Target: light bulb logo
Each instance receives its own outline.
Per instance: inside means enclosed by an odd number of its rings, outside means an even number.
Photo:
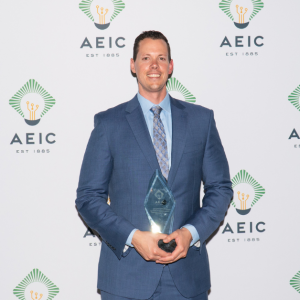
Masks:
[[[219,4],[220,9],[233,21],[235,26],[240,29],[245,29],[249,24],[252,19],[263,9],[264,5],[264,3],[260,0],[249,0],[245,2],[248,2],[246,6],[240,3],[233,4],[235,3],[232,2],[239,2],[236,0],[222,0]],[[249,17],[248,21],[245,20]],[[238,1],[242,2],[242,0]]]
[[[59,288],[48,278],[38,269],[34,269],[14,288],[13,293],[18,299],[23,300],[50,300],[54,299],[59,292]]]
[[[38,83],[34,79],[30,79],[9,101],[9,103],[24,119],[26,123],[31,126],[34,126],[38,124],[43,116],[50,110],[55,103],[55,99]]]
[[[113,9],[111,8],[106,7],[103,3],[100,5],[94,3],[99,1],[89,0],[83,0],[79,3],[79,7],[89,18],[89,19],[93,21],[96,28],[103,30],[107,29],[110,25],[110,24],[121,11],[125,8],[125,4],[123,1],[119,0],[110,0],[113,6]],[[101,4],[101,2],[106,2],[104,1],[100,1]]]
[[[232,180],[232,187],[234,190],[234,197],[231,203],[236,209],[237,212],[241,215],[246,215],[250,213],[251,209],[257,202],[265,193],[265,189],[245,170],[241,170],[240,172],[236,174]]]
[[[104,30],[105,29],[109,27],[110,23],[106,23],[105,21],[105,17],[109,10],[110,9],[105,9],[105,11],[103,7],[100,8],[100,13],[99,10],[99,5],[96,6],[97,10],[97,14],[99,15],[99,23],[94,23],[97,28],[100,29]]]

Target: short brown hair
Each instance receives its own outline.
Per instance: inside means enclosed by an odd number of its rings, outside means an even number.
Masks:
[[[135,40],[133,50],[133,60],[136,61],[138,50],[139,52],[139,45],[140,41],[145,40],[143,39],[149,38],[154,40],[161,39],[165,41],[167,45],[168,51],[168,57],[169,63],[171,60],[171,51],[169,43],[167,39],[161,32],[152,30],[150,31],[145,31],[140,34]]]

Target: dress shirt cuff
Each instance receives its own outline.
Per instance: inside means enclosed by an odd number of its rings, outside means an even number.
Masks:
[[[126,244],[128,246],[133,247],[132,243],[132,239],[135,232],[136,230],[137,232],[137,229],[133,229],[127,239]]]
[[[192,236],[192,240],[190,244],[190,246],[196,245],[194,246],[200,247],[200,240],[199,235],[196,229],[193,225],[187,224],[183,226],[182,225],[182,229],[183,227],[189,230]]]

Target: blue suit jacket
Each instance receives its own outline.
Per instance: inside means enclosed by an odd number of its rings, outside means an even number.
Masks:
[[[149,182],[155,170],[159,168],[155,152],[139,102],[136,95],[132,100],[95,115],[95,127],[91,135],[82,164],[76,203],[79,212],[87,224],[98,232],[103,239],[99,264],[98,281],[98,289],[127,298],[146,299],[151,297],[159,282],[163,265],[145,261],[133,247],[123,253],[126,240],[134,228],[144,231],[150,231],[150,226],[144,207],[144,202]],[[193,297],[209,289],[210,283],[209,265],[205,241],[217,228],[224,217],[232,196],[231,184],[227,160],[217,131],[212,111],[200,106],[170,98],[172,115],[172,164],[169,175],[168,184],[176,201],[173,231],[187,224],[193,225],[199,233],[201,244],[200,249],[194,246],[190,247],[187,257],[169,265],[174,282],[182,295],[186,297]],[[205,194],[202,208],[199,203],[201,181],[203,181]],[[111,206],[107,204],[108,194],[111,200]]]

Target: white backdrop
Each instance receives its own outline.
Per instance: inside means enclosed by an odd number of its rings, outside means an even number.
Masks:
[[[295,0],[263,0],[264,5],[258,0],[224,0],[219,8],[220,0],[201,1],[155,0],[123,0],[125,7],[112,21],[107,29],[100,31],[79,7],[79,1],[59,1],[18,0],[1,2],[0,19],[2,44],[1,49],[0,135],[1,147],[1,248],[0,265],[1,299],[31,299],[37,294],[38,299],[100,299],[96,286],[98,261],[101,245],[99,239],[90,235],[85,236],[86,228],[78,216],[74,203],[80,168],[86,145],[93,126],[93,114],[131,99],[137,91],[136,79],[130,75],[129,62],[135,37],[143,31],[152,29],[162,31],[169,40],[175,65],[173,76],[196,98],[196,104],[213,109],[223,144],[229,161],[232,179],[244,169],[249,180],[245,183],[241,179],[236,179],[234,204],[230,208],[220,229],[208,243],[212,285],[209,300],[300,299],[299,182],[300,126],[299,95],[287,98],[300,84],[300,44],[298,36],[300,25],[300,2]],[[230,13],[235,22],[239,22],[236,6],[248,8],[244,18],[246,24],[253,11],[257,13],[245,29],[238,29],[230,18]],[[99,5],[109,9],[106,22],[113,13],[113,0],[85,0],[96,18],[95,5]],[[27,125],[24,118],[31,124],[27,101],[30,109],[38,104],[35,118],[41,121],[36,125]],[[247,214],[241,208],[237,192],[245,194]],[[171,94],[185,101],[184,94],[174,90]],[[86,37],[91,45],[80,48]],[[31,88],[21,88],[30,80]],[[40,118],[42,109],[51,108]],[[118,43],[124,47],[117,47],[115,42],[120,37]],[[96,37],[99,45],[105,48],[96,48]],[[254,204],[256,195],[262,197]]]

